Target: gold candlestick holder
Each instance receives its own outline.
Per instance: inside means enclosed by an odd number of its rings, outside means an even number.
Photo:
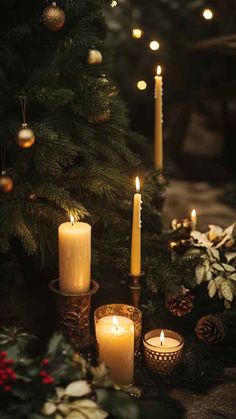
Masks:
[[[59,286],[59,279],[55,279],[50,282],[49,285],[50,290],[56,295],[56,299],[58,319],[58,326],[61,331],[68,339],[75,349],[79,351],[91,346],[93,339],[90,332],[90,320],[91,298],[98,290],[99,286],[97,282],[93,280],[91,282],[91,287],[89,291],[81,294],[70,294],[61,292]]]
[[[139,275],[134,275],[130,273],[129,274],[129,275],[131,279],[131,283],[129,286],[131,290],[131,298],[132,304],[133,306],[138,308],[140,304],[141,296],[141,288],[142,290],[141,283],[141,279],[144,275],[144,272],[143,272]]]

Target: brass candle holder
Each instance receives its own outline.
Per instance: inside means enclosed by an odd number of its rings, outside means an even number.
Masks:
[[[137,308],[133,306],[124,304],[108,304],[100,307],[95,310],[94,316],[95,322],[95,326],[99,319],[108,316],[120,316],[125,317],[131,319],[134,323],[134,338],[135,340],[134,345],[135,353],[138,353],[140,345],[141,340],[142,326],[142,312]]]
[[[50,282],[49,285],[50,290],[56,295],[56,299],[58,316],[58,326],[61,331],[68,339],[75,349],[79,351],[88,347],[94,342],[90,332],[90,320],[91,298],[98,290],[99,286],[97,282],[93,280],[91,282],[91,287],[89,291],[85,293],[77,294],[61,293],[59,286],[59,279],[55,279]]]
[[[132,305],[137,308],[139,307],[141,298],[141,279],[144,275],[144,272],[143,272],[139,275],[134,275],[130,273],[129,275],[131,279],[131,283],[129,287],[130,287],[131,291],[131,297]]]
[[[162,376],[167,376],[171,374],[174,370],[180,361],[182,356],[184,344],[184,338],[179,334],[173,331],[168,330],[164,330],[165,336],[166,338],[170,338],[176,341],[176,345],[169,347],[164,344],[161,347],[161,344],[155,345],[157,344],[150,343],[150,339],[155,338],[159,338],[162,331],[161,329],[156,329],[145,334],[143,339],[144,351],[144,357],[147,365],[150,370]]]

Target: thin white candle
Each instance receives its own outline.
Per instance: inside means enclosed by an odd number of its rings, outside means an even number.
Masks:
[[[157,170],[163,170],[163,80],[161,75],[162,71],[161,66],[157,66],[157,74],[155,78],[155,128],[154,151],[154,163]]]
[[[141,274],[141,210],[142,198],[140,192],[140,182],[138,177],[136,177],[136,192],[134,196],[133,207],[133,217],[132,232],[131,255],[131,275],[137,276]]]

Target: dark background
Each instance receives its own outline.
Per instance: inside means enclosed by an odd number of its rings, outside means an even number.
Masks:
[[[146,136],[150,144],[150,153],[153,142],[154,116],[154,77],[157,65],[161,64],[163,68],[164,97],[165,166],[173,177],[191,180],[205,180],[215,183],[227,184],[235,180],[236,175],[235,158],[235,126],[236,106],[235,102],[236,84],[236,32],[236,4],[233,0],[217,1],[191,0],[164,0],[156,1],[152,0],[142,1],[122,0],[114,7],[108,6],[107,21],[110,30],[108,38],[111,47],[115,52],[114,56],[115,68],[114,76],[121,93],[129,108],[132,128]],[[143,32],[142,39],[132,39],[132,28],[140,28]],[[157,40],[160,44],[159,51],[151,51],[149,44],[151,40]],[[213,11],[213,19],[209,20],[204,19],[203,12],[206,7]],[[138,80],[146,80],[148,89],[141,91],[137,89]]]

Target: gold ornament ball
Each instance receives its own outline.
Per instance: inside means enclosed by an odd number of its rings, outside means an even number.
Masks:
[[[43,12],[41,16],[42,21],[47,28],[51,31],[55,32],[61,30],[65,23],[65,14],[63,10],[57,6],[55,2],[53,2],[52,5],[48,6]]]
[[[102,123],[107,122],[110,118],[111,115],[110,110],[106,110],[108,111],[105,111],[100,114],[95,116],[94,118],[94,122],[97,123]]]
[[[103,60],[101,52],[95,49],[91,49],[88,54],[87,60],[88,64],[101,64],[102,62],[102,58]]]
[[[8,193],[8,192],[12,191],[13,187],[13,183],[12,179],[8,176],[7,176],[6,172],[2,172],[2,175],[0,177],[0,191],[4,193]]]
[[[19,147],[24,148],[30,148],[35,142],[35,136],[33,131],[30,128],[29,129],[27,124],[22,124],[22,127],[18,132],[16,136],[16,142]]]

